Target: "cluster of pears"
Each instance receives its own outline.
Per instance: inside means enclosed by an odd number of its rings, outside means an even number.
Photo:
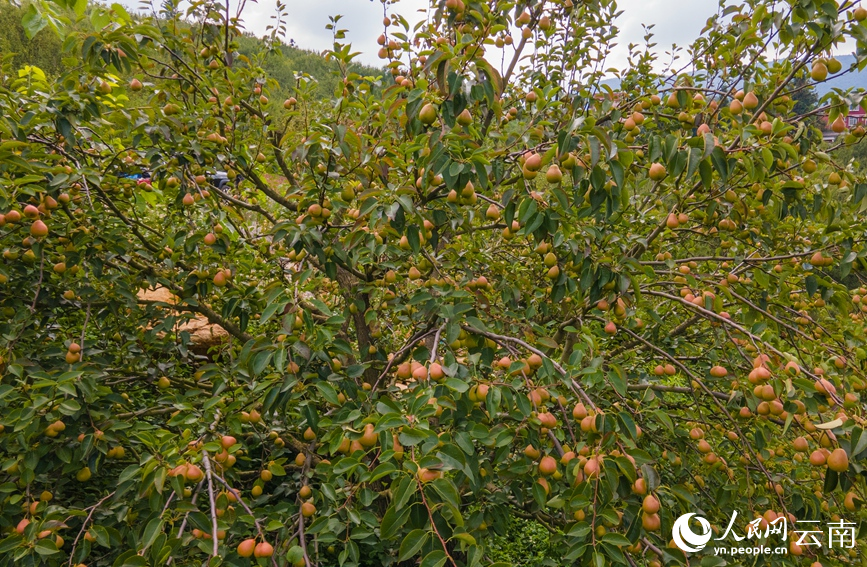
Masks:
[[[475,188],[472,181],[468,181],[459,193],[454,189],[450,190],[447,196],[447,202],[460,205],[474,205],[478,202],[478,197],[475,191]]]
[[[71,342],[67,348],[65,359],[68,364],[73,364],[77,362],[81,359],[81,346],[75,342]]]
[[[395,372],[396,377],[401,380],[411,380],[423,381],[429,378],[435,381],[440,381],[446,376],[441,365],[436,362],[431,362],[427,367],[419,362],[414,360],[409,362],[405,362],[398,365]]]

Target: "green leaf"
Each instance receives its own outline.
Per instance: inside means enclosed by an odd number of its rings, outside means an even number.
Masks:
[[[424,557],[421,563],[420,567],[441,567],[445,564],[447,560],[447,556],[443,550],[434,550]]]
[[[153,518],[145,527],[141,540],[142,549],[147,549],[153,544],[159,534],[162,532],[163,522],[160,518]]]
[[[411,506],[399,511],[392,505],[386,511],[382,519],[380,526],[380,536],[384,539],[389,539],[395,536],[405,523],[408,516],[412,508]]]
[[[419,529],[415,529],[405,536],[400,546],[398,558],[399,561],[404,561],[415,555],[422,547],[428,538],[428,534],[426,531]]]
[[[55,554],[59,552],[58,548],[56,546],[55,541],[51,538],[42,538],[37,541],[34,548],[36,552],[40,555],[46,556]]]
[[[36,8],[35,3],[29,3],[22,18],[22,24],[28,39],[33,39],[34,36],[48,24],[48,21],[40,14]]]

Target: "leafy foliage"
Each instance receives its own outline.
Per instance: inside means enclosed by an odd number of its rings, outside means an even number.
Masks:
[[[617,94],[601,88],[605,58],[617,36],[614,1],[434,2],[429,20],[414,29],[384,4],[383,78],[356,66],[335,16],[328,62],[340,73],[331,101],[320,101],[322,84],[302,75],[280,85],[225,5],[200,0],[137,20],[122,8],[44,0],[24,14],[24,28],[58,30],[64,53],[79,62],[53,80],[41,70],[4,63],[0,77],[0,309],[0,488],[0,563],[7,565],[250,565],[491,565],[503,556],[491,548],[521,517],[547,529],[547,561],[562,565],[694,564],[668,540],[674,519],[692,511],[723,527],[735,512],[765,521],[846,519],[863,526],[865,341],[864,235],[867,186],[861,174],[840,164],[795,106],[800,86],[836,66],[826,53],[846,39],[865,54],[867,11],[829,1],[725,3],[690,50],[690,67],[673,78],[659,74],[652,46],[635,48]],[[772,564],[850,564],[863,548],[801,547],[793,538],[787,554],[760,559]],[[821,99],[835,122],[862,93],[833,91]],[[498,70],[485,52],[502,44],[509,56]],[[843,132],[841,145],[855,144],[865,132]],[[709,548],[695,560],[720,565]],[[786,58],[768,59],[768,41]],[[268,43],[277,43],[281,10]],[[210,183],[219,170],[230,183]]]

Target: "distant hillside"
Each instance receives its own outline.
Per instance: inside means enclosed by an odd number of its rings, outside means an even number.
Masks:
[[[62,42],[48,29],[41,30],[32,40],[27,40],[22,23],[25,6],[19,7],[5,0],[0,0],[0,27],[3,31],[0,35],[0,55],[13,54],[12,63],[15,68],[31,65],[41,68],[50,76],[56,76],[63,67]],[[295,84],[295,73],[305,73],[316,79],[318,83],[317,93],[324,98],[330,98],[339,82],[337,74],[338,66],[334,61],[329,61],[317,52],[284,45],[266,55],[263,65],[269,76],[277,80],[284,90]],[[239,52],[249,55],[264,48],[262,41],[252,36],[245,36],[240,39]],[[384,73],[383,69],[360,65],[352,66],[352,71],[365,76],[379,76]],[[79,25],[85,26],[89,25],[90,20],[85,17]]]
[[[273,78],[285,89],[295,83],[295,73],[307,73],[318,81],[318,94],[324,98],[332,96],[340,80],[337,74],[338,68],[337,62],[327,60],[318,52],[287,45],[283,45],[277,48],[266,56],[262,66],[269,77]],[[239,49],[241,53],[248,54],[262,49],[263,45],[260,40],[252,36],[241,37]],[[372,76],[377,77],[385,74],[383,69],[358,64],[352,66],[350,70],[363,76]]]

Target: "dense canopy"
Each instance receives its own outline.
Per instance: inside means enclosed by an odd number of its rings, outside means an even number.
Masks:
[[[768,535],[789,553],[749,557],[750,564],[848,565],[865,559],[864,539],[848,546],[799,545],[794,521],[851,522],[863,532],[867,438],[864,431],[867,181],[835,151],[861,142],[865,132],[844,120],[862,93],[834,91],[815,103],[810,85],[847,71],[831,54],[845,44],[867,66],[867,11],[849,0],[722,1],[697,41],[674,56],[658,52],[652,41],[631,47],[628,69],[608,69],[618,9],[614,0],[435,0],[421,23],[411,25],[398,3],[383,2],[382,71],[363,77],[337,17],[332,19],[333,49],[325,54],[339,74],[330,98],[309,75],[278,82],[263,69],[268,49],[280,49],[284,6],[257,52],[244,34],[242,7],[200,0],[143,14],[72,0],[41,0],[28,5],[22,22],[29,34],[58,34],[66,64],[56,75],[4,59],[0,73],[0,250],[0,565],[365,565],[477,566],[503,559],[494,543],[520,520],[548,531],[551,548],[532,565],[721,565],[738,561],[705,550],[686,554],[672,542],[672,523],[683,514],[699,513],[721,537],[735,512],[738,534],[756,517],[763,528],[782,516],[789,524],[788,536]],[[838,139],[823,143],[820,115]]]

